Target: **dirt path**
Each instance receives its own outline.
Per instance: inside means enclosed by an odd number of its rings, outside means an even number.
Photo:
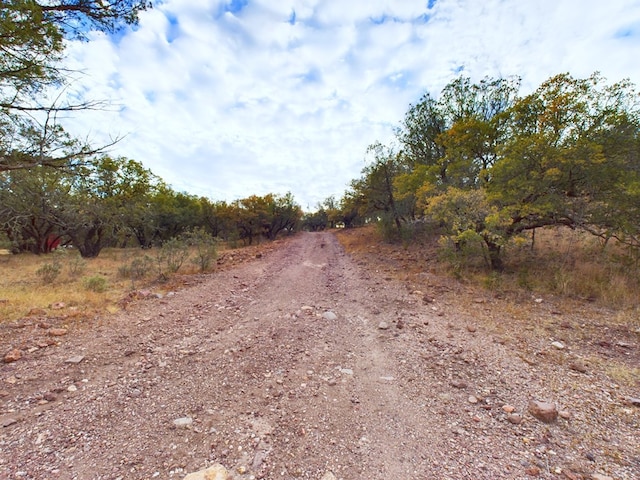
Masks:
[[[582,405],[569,385],[550,383],[544,365],[533,366],[521,360],[511,348],[484,336],[465,321],[457,322],[397,282],[380,277],[346,255],[332,233],[302,234],[250,263],[206,277],[203,282],[164,298],[143,300],[111,319],[97,319],[89,328],[75,327],[55,345],[44,347],[48,325],[29,324],[3,330],[3,349],[21,340],[29,353],[20,361],[0,366],[0,479],[122,479],[181,478],[216,462],[225,465],[237,479],[320,479],[330,471],[337,479],[445,479],[588,478],[596,472],[618,479],[640,478],[640,446],[637,409],[619,404],[614,416],[604,416],[609,438],[587,439],[580,418]],[[531,398],[563,400],[577,421],[561,420],[547,426],[525,413]],[[502,406],[510,404],[526,418],[519,424],[509,422]],[[603,392],[597,391],[583,403],[598,408]],[[605,445],[617,445],[618,461],[604,454]]]

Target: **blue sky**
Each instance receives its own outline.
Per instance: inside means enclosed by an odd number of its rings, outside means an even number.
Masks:
[[[564,71],[581,78],[599,70],[611,83],[627,77],[640,86],[640,0],[482,0],[354,0],[165,0],[141,15],[139,26],[113,37],[93,33],[88,42],[70,42],[67,62],[70,68],[80,71],[69,90],[70,94],[111,102],[109,110],[88,112],[67,121],[66,127],[75,135],[99,144],[117,136],[125,136],[110,153],[139,160],[177,190],[228,202],[254,194],[292,192],[303,208],[311,208],[330,195],[340,196],[365,165],[366,147],[377,141],[389,143],[410,104],[427,91],[435,95],[460,73],[473,79],[517,75],[523,78],[522,93],[528,93],[549,77]]]

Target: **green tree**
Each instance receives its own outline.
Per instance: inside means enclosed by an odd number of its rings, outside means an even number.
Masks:
[[[70,112],[97,107],[100,103],[92,102],[79,104],[59,103],[62,94],[46,95],[44,90],[62,88],[70,74],[59,65],[64,53],[64,39],[81,37],[90,30],[112,32],[137,21],[139,12],[151,6],[149,1],[117,0],[106,2],[99,0],[56,0],[48,1],[22,0],[8,0],[0,3],[0,171],[28,168],[38,165],[63,166],[71,162],[85,159],[103,150],[71,138],[67,135],[56,120],[60,111]],[[51,96],[59,100],[48,101]]]
[[[640,111],[637,103],[638,95],[627,81],[606,87],[598,74],[586,79],[577,79],[563,73],[544,82],[537,91],[520,100],[510,112],[510,132],[501,149],[501,161],[491,169],[491,181],[487,189],[490,201],[500,208],[501,215],[510,221],[505,234],[514,235],[522,231],[548,225],[564,225],[574,228],[583,228],[602,235],[616,235],[626,228],[637,229],[640,219],[631,207],[634,202],[638,168],[638,139],[640,124]]]
[[[56,221],[55,212],[56,207],[67,202],[70,186],[69,172],[41,167],[35,167],[31,169],[8,172],[0,172],[0,225],[15,249],[39,254],[48,253],[66,237]]]
[[[292,194],[288,193],[284,196],[269,194],[264,197],[267,204],[267,217],[264,226],[265,233],[268,239],[275,240],[278,234],[284,231],[291,232],[296,230],[302,217],[302,211],[299,205],[296,204]]]

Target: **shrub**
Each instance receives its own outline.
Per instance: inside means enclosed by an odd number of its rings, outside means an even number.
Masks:
[[[70,277],[77,277],[83,274],[86,268],[86,261],[82,257],[78,255],[69,260],[67,264]]]
[[[61,269],[61,264],[55,261],[53,262],[44,264],[36,271],[36,275],[41,279],[42,283],[47,284],[53,283],[60,273]]]
[[[187,233],[187,241],[195,250],[195,256],[192,260],[192,263],[199,267],[200,271],[204,272],[208,270],[217,257],[216,240],[207,232],[202,228],[197,228]]]
[[[86,289],[97,293],[101,293],[107,290],[107,282],[105,278],[100,276],[94,276],[92,277],[86,278],[84,284]]]
[[[156,259],[158,268],[158,272],[161,277],[166,277],[165,272],[173,273],[177,272],[188,258],[189,256],[189,247],[187,243],[184,239],[174,237],[162,244],[162,247],[157,250]]]

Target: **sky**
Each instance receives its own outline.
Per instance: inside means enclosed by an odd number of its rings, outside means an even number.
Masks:
[[[333,194],[338,200],[367,163],[366,147],[377,141],[390,145],[408,107],[428,91],[436,97],[445,85],[462,74],[474,81],[515,75],[522,78],[521,94],[528,94],[553,75],[566,72],[580,79],[598,71],[611,83],[627,78],[640,87],[640,0],[167,0],[154,2],[154,9],[141,13],[139,25],[114,35],[91,33],[87,42],[72,41],[68,44],[66,65],[75,72],[67,93],[79,99],[108,101],[108,109],[86,112],[65,120],[67,131],[96,145],[122,137],[109,154],[138,160],[177,191],[229,202],[254,195],[291,193],[306,212]]]

